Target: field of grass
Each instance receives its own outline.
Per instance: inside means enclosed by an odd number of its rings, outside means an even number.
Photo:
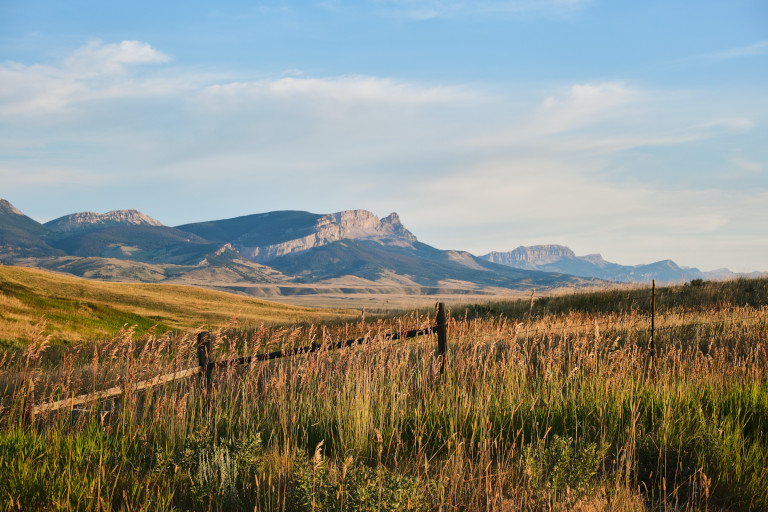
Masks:
[[[151,329],[159,333],[171,330],[189,330],[219,328],[236,318],[239,325],[251,325],[316,321],[351,318],[359,314],[348,310],[314,309],[285,305],[197,287],[154,284],[99,282],[46,271],[20,267],[0,266],[0,344],[22,346],[39,337],[51,336],[53,341],[71,342],[113,338],[125,325],[134,327],[135,334],[141,336]]]
[[[106,344],[82,346],[49,359],[42,340],[0,356],[0,510],[743,510],[768,510],[768,279],[687,285],[657,290],[655,351],[650,351],[650,290],[619,290],[452,308],[449,324],[449,348],[444,367],[431,335],[409,341],[379,342],[335,352],[327,351],[214,372],[210,392],[195,378],[132,393],[131,382],[196,365],[195,339],[187,335],[132,334],[126,330]],[[280,326],[217,332],[213,359],[295,345],[432,324],[431,311],[360,323]],[[30,405],[118,385],[128,390],[122,397],[25,419]]]

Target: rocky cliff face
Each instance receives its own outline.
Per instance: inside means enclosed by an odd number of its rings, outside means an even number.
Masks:
[[[79,231],[123,225],[164,226],[160,222],[134,209],[127,210],[117,210],[102,214],[91,212],[82,212],[64,216],[46,223],[46,226],[53,230],[65,233],[71,233]]]
[[[402,225],[397,214],[393,213],[381,220],[368,210],[349,210],[323,216],[318,219],[312,233],[301,237],[276,244],[254,247],[236,244],[236,249],[244,256],[256,262],[263,263],[284,255],[299,253],[337,241],[344,239],[371,240],[384,244],[410,247],[417,238]]]
[[[560,245],[539,245],[529,247],[521,246],[512,251],[504,252],[492,252],[487,255],[483,256],[483,258],[495,263],[497,263],[518,268],[535,269],[539,266],[558,261],[564,258],[576,258],[575,253],[567,247]]]

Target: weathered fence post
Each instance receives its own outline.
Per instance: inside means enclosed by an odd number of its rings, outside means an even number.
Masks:
[[[24,382],[25,390],[25,398],[23,415],[25,420],[30,424],[34,422],[34,381],[32,377],[30,377]]]
[[[652,359],[655,355],[655,343],[654,339],[655,327],[655,303],[656,305],[655,296],[655,280],[652,280],[652,293],[651,316],[651,330],[649,348],[651,352]]]
[[[210,333],[206,331],[198,332],[197,343],[197,348],[198,362],[202,372],[202,377],[204,381],[204,387],[206,391],[210,390],[211,384],[212,365],[210,364],[211,346],[211,340]]]
[[[447,324],[444,306],[443,302],[438,302],[437,305],[436,325],[437,327],[438,355],[442,356],[441,373],[443,372],[445,365],[445,360],[447,356]]]

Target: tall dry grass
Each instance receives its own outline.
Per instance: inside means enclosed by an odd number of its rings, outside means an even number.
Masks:
[[[47,360],[44,338],[22,352],[8,353],[0,366],[0,382],[5,388],[0,435],[0,509],[55,510],[654,510],[768,510],[768,312],[765,306],[713,304],[667,308],[657,321],[655,358],[648,350],[648,319],[637,307],[605,312],[578,310],[537,314],[526,305],[527,314],[471,316],[457,308],[449,326],[449,352],[443,374],[434,336],[399,342],[375,341],[367,345],[227,369],[214,374],[210,392],[196,378],[132,393],[132,382],[196,365],[195,336],[149,335],[138,341],[128,329],[108,345],[86,346]],[[415,314],[365,325],[289,326],[248,331],[221,330],[215,337],[214,360],[284,347],[430,325],[429,316]],[[24,417],[31,402],[55,400],[119,384],[127,390],[121,398],[39,415],[31,424]]]

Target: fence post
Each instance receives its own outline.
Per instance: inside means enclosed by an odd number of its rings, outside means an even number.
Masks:
[[[32,377],[30,377],[23,383],[26,389],[25,394],[25,398],[23,415],[25,420],[31,425],[34,421],[34,381]]]
[[[437,313],[436,318],[437,330],[438,354],[443,357],[441,365],[441,374],[444,369],[447,349],[447,323],[445,313],[444,304],[441,302],[437,302]]]
[[[652,280],[652,294],[651,317],[651,327],[650,342],[649,346],[651,353],[652,359],[655,355],[655,343],[654,339],[655,327],[655,303],[656,305],[655,296],[655,280]]]
[[[210,363],[211,345],[211,339],[209,331],[203,331],[198,333],[197,342],[197,349],[198,363],[202,370],[202,377],[204,380],[204,387],[206,391],[210,390],[211,382],[211,376],[212,368]]]

